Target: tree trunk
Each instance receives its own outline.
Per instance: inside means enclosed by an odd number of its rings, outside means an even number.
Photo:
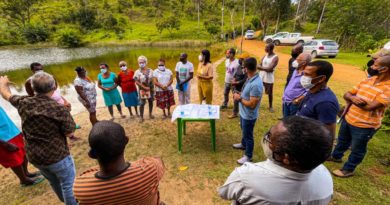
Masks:
[[[281,16],[280,11],[280,9],[278,9],[278,13],[277,20],[275,28],[275,33],[277,33],[280,19],[280,14]]]
[[[241,44],[240,51],[241,54],[243,50],[242,51],[244,36],[244,23],[245,19],[246,5],[246,0],[244,0],[243,9],[242,24],[241,40]]]
[[[301,0],[298,0],[297,10],[296,13],[294,21],[293,30],[294,31],[295,31],[296,25],[297,19],[298,21],[299,7],[300,9]]]
[[[234,40],[235,36],[234,37],[235,34],[234,19],[233,20],[234,16],[234,9],[233,9],[230,14],[231,25],[232,27],[233,35],[232,37]]]
[[[320,30],[320,27],[324,13],[326,6],[326,0],[324,2],[324,4],[322,10],[321,15],[319,19],[318,26],[317,27],[316,34],[318,34]]]
[[[224,0],[222,2],[222,11],[221,26],[221,32],[223,36],[224,37],[225,37],[224,32]]]
[[[198,0],[197,12],[198,24],[198,29],[197,34],[199,37],[200,27],[200,0]]]

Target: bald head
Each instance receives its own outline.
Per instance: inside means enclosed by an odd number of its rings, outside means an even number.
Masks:
[[[306,53],[301,53],[296,59],[296,60],[298,63],[298,69],[300,70],[304,69],[307,65],[307,64],[311,62],[312,58],[310,54]]]
[[[386,56],[384,56],[377,59],[378,63],[382,66],[384,66],[390,69],[390,55]]]

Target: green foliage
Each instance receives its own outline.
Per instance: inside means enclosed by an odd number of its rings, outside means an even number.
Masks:
[[[38,24],[36,25],[34,25],[30,24],[32,25],[26,25],[28,26],[24,27],[22,35],[25,38],[28,43],[34,43],[47,41],[49,38],[49,32],[46,27],[43,26]]]
[[[70,14],[73,21],[76,22],[83,28],[90,30],[97,27],[97,21],[96,23],[97,13],[95,9],[87,7],[88,6],[83,6],[77,11],[73,13],[71,10],[71,14]]]
[[[118,27],[118,20],[111,14],[107,15],[109,16],[105,16],[105,17],[101,19],[101,23],[103,28],[109,30],[114,29],[117,25]]]
[[[1,10],[0,15],[2,18],[7,19],[7,23],[15,26],[20,28],[25,26],[30,23],[31,18],[33,13],[33,6],[37,3],[41,1],[39,0],[2,0],[4,1],[0,2],[0,6]]]
[[[168,16],[170,17],[165,17],[157,21],[156,26],[157,30],[161,33],[164,31],[162,30],[168,30],[171,36],[174,29],[176,30],[180,30],[181,23],[179,19],[177,17],[173,16]]]
[[[219,19],[214,18],[212,19],[204,22],[204,26],[207,32],[214,38],[216,38],[217,34],[219,34],[221,32],[221,28],[220,24]]]
[[[80,35],[78,31],[74,29],[67,28],[60,31],[57,38],[57,44],[62,47],[78,47],[82,45],[81,35]]]
[[[252,17],[251,21],[251,25],[252,25],[254,29],[256,29],[260,28],[260,19],[257,17]]]
[[[382,121],[382,127],[381,129],[385,131],[390,131],[390,109],[388,109],[385,111],[385,115],[383,120]]]

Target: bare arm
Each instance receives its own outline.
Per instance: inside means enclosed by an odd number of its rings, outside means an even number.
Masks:
[[[25,83],[25,87],[26,91],[29,96],[34,96],[34,92],[31,84],[31,80],[27,80]]]
[[[264,71],[269,72],[273,72],[276,67],[278,63],[278,59],[279,60],[277,56],[275,57],[274,57],[271,63],[268,67],[260,66],[260,69],[258,69]]]
[[[81,86],[75,86],[76,91],[78,94],[83,100],[89,104],[90,103],[88,99],[84,94],[83,91],[83,87]]]
[[[0,76],[0,93],[5,100],[9,101],[10,97],[11,99],[12,94],[8,85],[9,83],[9,81],[7,76]]]
[[[246,100],[241,98],[241,94],[239,93],[235,93],[233,96],[233,97],[235,100],[239,100],[243,106],[244,105],[245,107],[249,107],[251,109],[255,109],[260,100],[260,98],[259,97],[255,97],[251,96],[249,100]]]
[[[191,80],[193,77],[193,72],[190,72],[190,75],[187,79],[180,83],[180,84],[184,84]]]

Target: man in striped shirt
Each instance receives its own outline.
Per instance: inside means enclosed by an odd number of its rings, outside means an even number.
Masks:
[[[164,166],[162,160],[158,158],[148,157],[132,162],[126,162],[124,155],[124,150],[128,142],[128,138],[125,134],[124,128],[119,124],[109,121],[100,121],[94,125],[89,136],[89,143],[90,147],[89,156],[98,161],[99,167],[88,170],[76,178],[74,185],[74,195],[80,204],[121,204],[154,205],[163,204],[160,200],[158,188],[161,179],[164,173]]]
[[[390,104],[390,56],[385,56],[376,60],[371,68],[373,75],[374,76],[361,82],[350,91],[344,95],[344,99],[351,105],[340,128],[338,138],[338,142],[329,161],[340,162],[346,150],[351,146],[351,153],[347,161],[344,165],[342,169],[334,170],[333,174],[338,177],[347,177],[352,176],[357,165],[360,164],[366,154],[368,141],[372,138],[376,131],[380,128],[384,113]]]

